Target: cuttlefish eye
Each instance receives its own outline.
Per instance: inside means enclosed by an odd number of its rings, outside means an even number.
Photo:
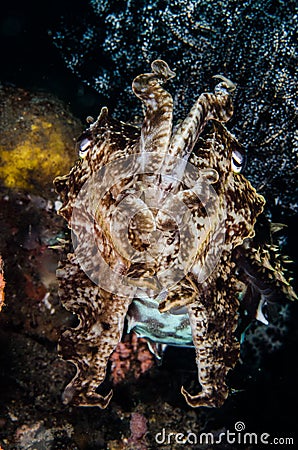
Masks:
[[[79,143],[78,141],[78,145],[79,155],[81,157],[85,157],[87,152],[89,149],[91,145],[91,141],[87,138],[83,138]]]
[[[236,173],[240,173],[243,167],[244,167],[245,159],[244,155],[239,151],[237,150],[233,150],[232,154],[231,165],[232,171]]]

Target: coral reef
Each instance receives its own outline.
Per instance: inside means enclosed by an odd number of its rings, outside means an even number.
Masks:
[[[129,438],[123,438],[119,441],[116,440],[108,442],[107,447],[110,450],[135,450],[133,449],[142,450],[146,450],[151,447],[148,447],[148,442],[145,436],[148,432],[147,423],[147,419],[141,414],[137,412],[132,413],[130,421],[130,430],[131,434]]]
[[[154,365],[154,359],[153,354],[149,351],[147,343],[145,339],[139,338],[138,339],[136,333],[131,333],[124,338],[126,339],[119,343],[110,358],[111,366],[111,378],[114,384],[117,384],[126,379],[131,375],[134,379],[137,379]]]
[[[67,314],[59,304],[57,296],[57,284],[55,273],[58,257],[49,246],[58,244],[57,237],[61,234],[62,223],[56,215],[54,203],[37,196],[11,191],[8,196],[7,189],[0,197],[0,220],[1,232],[0,248],[5,265],[6,290],[5,303],[1,313],[2,323],[5,329],[13,328],[32,336],[42,336],[52,342],[56,341],[59,334],[60,325],[54,328],[52,320],[59,317],[62,321],[67,319]]]
[[[42,194],[47,198],[54,198],[51,180],[57,175],[62,173],[70,167],[75,157],[73,139],[80,131],[81,125],[58,99],[46,93],[31,93],[21,89],[1,86],[0,91],[0,179],[5,187],[26,190],[38,195]]]
[[[128,439],[127,448],[132,450],[137,448],[140,450],[147,450],[148,446],[145,439],[145,436],[148,431],[147,423],[147,419],[142,414],[138,413],[133,413],[131,418],[130,425],[131,437]]]

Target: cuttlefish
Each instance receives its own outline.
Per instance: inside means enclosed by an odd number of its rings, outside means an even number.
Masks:
[[[140,126],[125,123],[109,116],[107,108],[103,107],[97,120],[90,122],[88,129],[78,139],[79,158],[68,175],[56,178],[55,185],[63,203],[59,212],[67,221],[72,234],[70,252],[57,271],[60,295],[63,305],[78,316],[79,326],[65,330],[60,341],[60,350],[62,357],[76,365],[77,373],[65,389],[63,401],[77,405],[106,407],[111,400],[112,390],[105,397],[96,391],[106,377],[106,370],[110,356],[126,331],[134,331],[151,343],[187,346],[194,346],[201,390],[193,396],[182,386],[181,391],[189,405],[215,407],[221,406],[229,394],[225,376],[239,359],[239,343],[235,336],[238,320],[239,296],[246,284],[238,277],[239,269],[237,262],[249,252],[249,243],[253,237],[256,219],[264,209],[265,200],[241,173],[244,157],[243,148],[224,125],[233,115],[232,96],[236,86],[224,76],[215,76],[218,82],[213,93],[203,93],[198,97],[186,118],[173,127],[173,98],[163,87],[175,74],[163,60],[157,60],[152,63],[152,71],[138,76],[133,80],[132,89],[144,106],[144,120]]]

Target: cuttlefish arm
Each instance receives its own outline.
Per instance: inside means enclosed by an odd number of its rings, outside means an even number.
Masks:
[[[64,403],[82,406],[98,406],[103,409],[108,405],[112,396],[112,390],[105,397],[95,391],[105,379],[108,362],[110,356],[121,339],[123,331],[125,317],[132,298],[114,295],[94,285],[78,265],[73,254],[68,254],[68,261],[62,264],[57,272],[60,283],[59,293],[64,306],[72,312],[77,314],[80,324],[75,328],[66,329],[59,342],[59,351],[63,358],[71,362],[76,366],[77,372],[75,376],[66,387],[63,396]]]
[[[143,169],[148,169],[148,172],[157,172],[168,149],[172,130],[173,102],[172,97],[161,85],[176,75],[163,60],[156,60],[151,64],[152,73],[142,74],[136,77],[133,82],[132,87],[134,93],[143,103],[145,107],[145,115],[141,130],[141,136],[136,151],[143,153],[157,153],[154,162],[153,167],[143,167]]]
[[[195,395],[191,395],[184,387],[180,388],[183,395],[190,406],[195,407],[205,406],[210,407],[220,407],[228,396],[228,388],[226,382],[226,376],[230,369],[233,368],[239,357],[239,344],[234,335],[238,320],[237,310],[239,305],[236,296],[227,298],[231,299],[228,304],[225,297],[229,294],[226,290],[216,291],[216,285],[214,292],[208,289],[208,294],[202,302],[195,302],[187,306],[192,331],[193,341],[196,353],[196,361],[198,369],[198,377],[201,387],[201,391]],[[235,287],[230,286],[230,293],[236,294]]]
[[[224,77],[216,76],[223,80],[215,88],[215,93],[204,93],[200,95],[194,104],[189,113],[176,130],[171,139],[168,152],[170,156],[167,158],[166,163],[165,173],[171,174],[175,173],[174,166],[178,158],[183,158],[191,153],[201,133],[209,120],[215,120],[221,122],[226,122],[232,117],[233,113],[232,93],[235,89],[235,85]]]

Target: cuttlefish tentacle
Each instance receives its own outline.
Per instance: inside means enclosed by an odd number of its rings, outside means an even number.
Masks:
[[[135,78],[132,85],[132,89],[136,96],[140,98],[146,107],[145,116],[142,126],[139,147],[135,149],[140,152],[157,152],[158,155],[154,164],[155,167],[146,167],[150,172],[157,173],[164,155],[167,152],[172,130],[173,100],[171,95],[160,85],[176,75],[163,60],[156,60],[151,64],[152,73],[142,74]]]

